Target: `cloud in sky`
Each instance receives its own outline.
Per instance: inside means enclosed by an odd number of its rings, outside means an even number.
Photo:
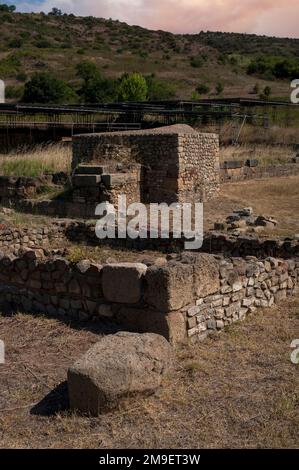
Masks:
[[[153,29],[162,29],[179,33],[195,33],[201,30],[245,32],[270,35],[298,37],[299,0],[293,0],[171,0],[43,0],[37,0],[30,2],[20,0],[15,2],[19,10],[28,11],[50,11],[54,6],[60,8],[65,12],[83,16],[92,15],[100,17],[118,19],[132,24],[136,24]]]

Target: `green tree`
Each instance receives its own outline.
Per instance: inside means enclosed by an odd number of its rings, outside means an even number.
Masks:
[[[111,102],[116,101],[117,97],[117,90],[116,81],[110,78],[103,77],[99,69],[95,63],[87,60],[82,62],[78,64],[76,68],[77,72],[77,76],[83,80],[82,86],[80,88],[78,92],[82,99],[86,103],[98,103]]]
[[[264,95],[268,97],[272,94],[272,90],[270,86],[266,86],[264,89]]]
[[[77,76],[83,80],[86,83],[91,80],[97,79],[101,77],[101,75],[100,71],[95,62],[88,60],[79,63],[76,67]]]
[[[117,88],[115,80],[108,78],[100,77],[91,80],[87,82],[81,90],[81,95],[83,98],[85,103],[106,103],[113,102],[117,100]]]
[[[159,101],[170,100],[176,96],[176,86],[173,84],[167,81],[156,79],[154,74],[146,77],[146,81],[148,88],[148,96],[149,100],[154,101]]]
[[[51,11],[50,10],[49,15],[56,16],[62,16],[62,13],[61,9],[56,8],[58,7],[53,7]]]
[[[36,73],[25,85],[24,90],[23,101],[27,103],[50,104],[57,104],[70,103],[76,101],[77,96],[73,89],[65,82],[56,78],[46,71],[41,73]]]
[[[119,84],[118,91],[118,101],[146,101],[148,98],[148,86],[145,78],[141,74],[137,73],[133,73],[131,74],[124,74],[121,79]]]
[[[0,12],[3,12],[12,13],[16,10],[16,6],[14,5],[0,4]]]

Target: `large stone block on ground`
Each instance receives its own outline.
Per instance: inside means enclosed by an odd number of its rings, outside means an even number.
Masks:
[[[148,393],[153,392],[161,386],[163,377],[171,371],[174,361],[173,350],[164,337],[152,333],[140,334],[123,332],[113,335],[108,335],[89,349],[86,354],[71,367],[68,372],[68,388],[71,408],[96,416],[105,410],[113,408],[121,399],[137,393]]]
[[[120,303],[134,304],[139,302],[141,298],[142,288],[142,279],[146,272],[147,266],[141,263],[117,263],[119,264],[104,265],[102,272],[102,278],[103,292],[105,299],[111,302]]]

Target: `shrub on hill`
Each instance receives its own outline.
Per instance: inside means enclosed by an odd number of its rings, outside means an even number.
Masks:
[[[64,104],[73,102],[77,100],[77,96],[73,89],[65,82],[56,78],[46,71],[41,73],[37,73],[25,84],[24,91],[23,100],[25,103],[48,104]]]
[[[247,73],[250,75],[257,75],[261,76],[265,78],[275,78],[279,79],[296,78],[299,74],[299,60],[293,57],[287,58],[271,56],[260,55],[251,60],[251,61],[247,68]]]
[[[148,89],[148,97],[150,101],[160,101],[169,100],[175,98],[176,94],[176,87],[174,84],[164,80],[157,79],[153,74],[149,76],[145,77],[147,83]]]

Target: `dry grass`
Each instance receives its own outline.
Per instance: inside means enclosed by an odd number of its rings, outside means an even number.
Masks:
[[[262,125],[256,126],[247,124],[242,128],[238,142],[243,145],[246,144],[251,144],[265,146],[277,145],[284,146],[293,146],[299,144],[298,131],[298,127],[284,126],[278,126],[276,125],[265,129]],[[236,139],[241,127],[241,121],[236,127],[233,121],[229,121],[222,125],[213,124],[201,126],[197,130],[201,132],[213,132],[219,134],[220,142],[226,144]]]
[[[216,220],[224,220],[233,210],[238,208],[252,206],[256,215],[271,215],[275,217],[279,223],[276,229],[267,234],[286,236],[293,235],[299,233],[299,175],[292,177],[287,177],[252,180],[244,182],[224,184],[221,188],[221,192],[219,197],[206,203],[204,211],[205,223],[205,228],[210,229]]]
[[[70,243],[67,247],[66,257],[70,262],[75,263],[87,259],[97,263],[116,262],[154,262],[158,258],[164,259],[165,257],[162,252],[151,250],[152,251],[146,250],[141,251],[124,248],[113,247],[103,245],[95,246],[96,247],[81,245],[74,245]]]
[[[249,144],[241,144],[241,145],[221,147],[220,152],[220,161],[233,160],[240,160],[245,162],[248,159],[257,159],[259,162],[259,166],[264,166],[282,164],[289,163],[294,154],[293,148],[280,145],[278,146],[255,144],[257,145]]]
[[[1,366],[0,385],[0,447],[5,448],[216,448],[292,448],[298,446],[298,367],[290,362],[290,342],[299,336],[299,300],[295,299],[278,308],[263,310],[241,323],[233,325],[223,334],[200,345],[182,348],[177,352],[178,362],[176,371],[156,395],[127,401],[116,410],[97,418],[82,417],[66,409],[66,388],[64,384],[67,368],[99,338],[94,324],[73,325],[74,328],[46,318],[21,315],[0,318],[0,336],[6,343],[6,365]]]
[[[50,144],[48,145],[36,145],[33,149],[29,150],[25,148],[15,153],[0,155],[0,174],[6,176],[23,176],[34,177],[41,176],[45,174],[53,173],[62,171],[67,172],[71,172],[71,148],[61,144]]]
[[[284,126],[273,126],[269,128],[258,127],[254,126],[246,125],[242,130],[240,138],[242,143],[251,142],[268,145],[270,144],[291,145],[299,143],[298,138],[298,127]]]

